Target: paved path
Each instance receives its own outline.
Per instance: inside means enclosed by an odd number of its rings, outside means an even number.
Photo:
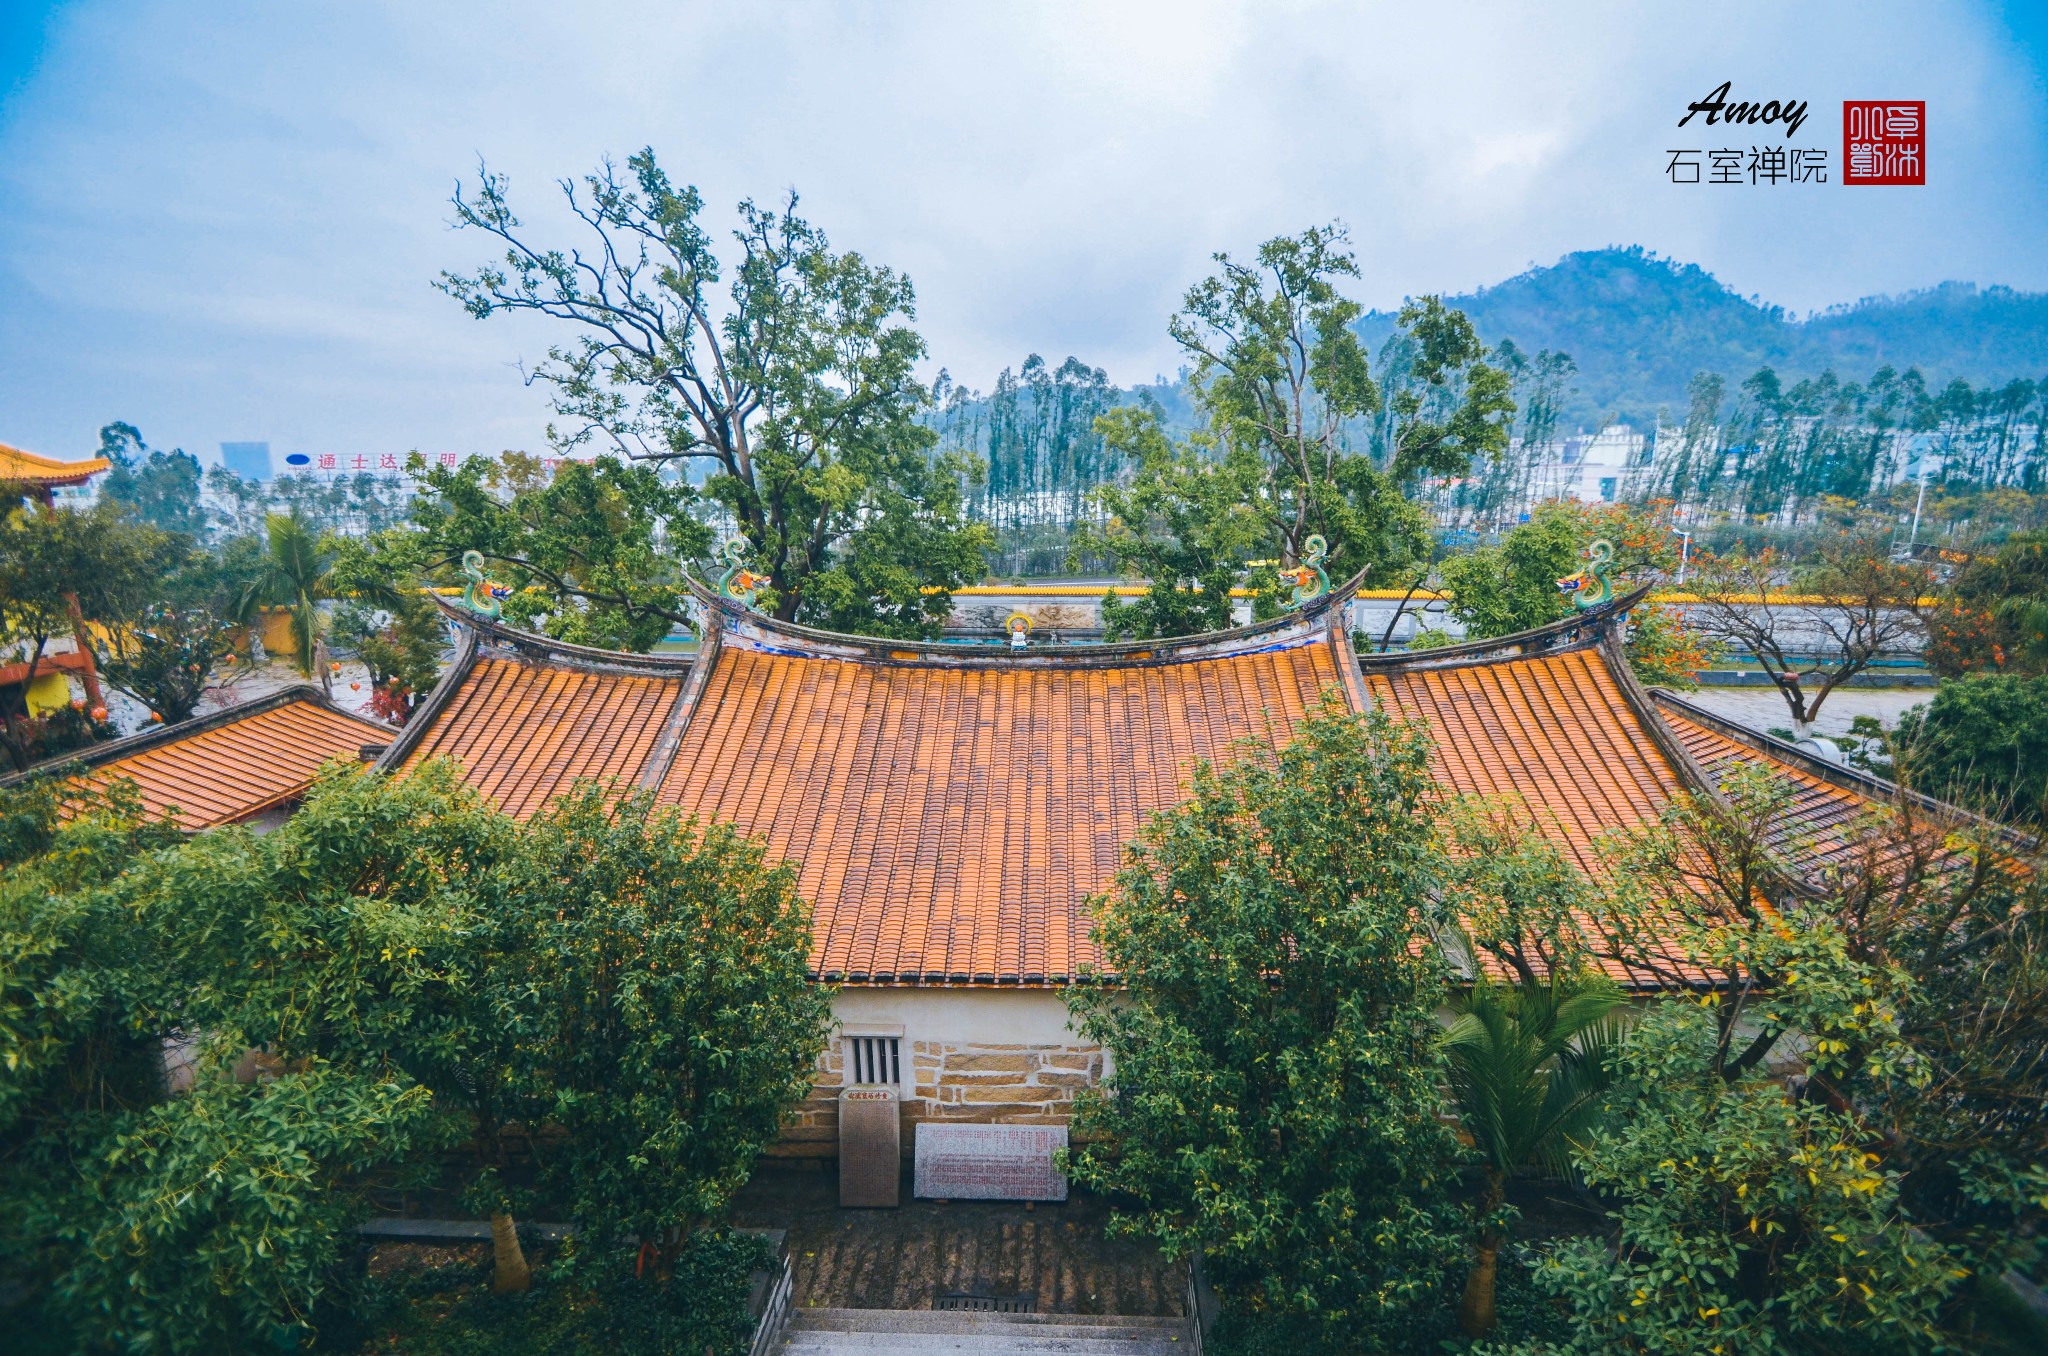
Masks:
[[[898,1209],[842,1209],[837,1204],[836,1173],[765,1164],[735,1200],[736,1224],[783,1229],[794,1272],[796,1309],[931,1310],[940,1293],[970,1292],[995,1296],[1030,1296],[1040,1317],[1063,1316],[1085,1322],[1109,1314],[1179,1319],[1188,1282],[1185,1264],[1165,1262],[1154,1245],[1106,1235],[1108,1202],[1077,1188],[1068,1202],[1026,1210],[1021,1203],[915,1200],[907,1173]]]
[[[1087,1320],[1062,1315],[988,1314],[862,1309],[805,1309],[796,1312],[784,1350],[794,1356],[870,1356],[890,1352],[952,1352],[991,1356],[1037,1356],[1041,1353],[1072,1353],[1076,1356],[1179,1356],[1191,1349],[1185,1322],[1174,1318],[1105,1316]]]

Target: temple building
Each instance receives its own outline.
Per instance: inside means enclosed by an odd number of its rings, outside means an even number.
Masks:
[[[299,685],[229,708],[60,755],[23,774],[0,778],[0,787],[42,770],[61,769],[78,784],[98,789],[123,780],[133,783],[146,814],[170,818],[181,828],[194,832],[237,823],[262,831],[280,824],[298,805],[323,767],[334,762],[354,764],[383,752],[393,734],[392,727],[344,712],[311,685]]]
[[[906,1130],[922,1121],[1063,1124],[1077,1090],[1105,1074],[1104,1055],[1072,1033],[1058,987],[1102,970],[1086,901],[1107,885],[1147,815],[1178,803],[1196,760],[1226,760],[1242,740],[1284,740],[1328,697],[1355,711],[1377,706],[1427,723],[1437,775],[1446,792],[1522,797],[1584,868],[1600,834],[1653,818],[1678,793],[1715,787],[1738,764],[1764,767],[1793,790],[1790,829],[1822,845],[1897,787],[1807,756],[1636,682],[1622,651],[1626,596],[1522,635],[1404,654],[1358,655],[1345,624],[1349,586],[1279,619],[1212,634],[1146,643],[1012,647],[912,642],[831,634],[770,620],[701,587],[702,641],[695,656],[615,653],[553,641],[444,602],[457,637],[455,663],[401,731],[344,714],[307,687],[90,751],[83,776],[134,779],[152,813],[176,806],[186,827],[278,823],[328,761],[368,762],[389,775],[444,757],[506,813],[526,819],[584,778],[646,789],[658,803],[764,836],[772,856],[800,862],[800,891],[814,908],[813,972],[834,987],[838,1030],[780,1153],[824,1157],[837,1152],[837,1094],[849,1082],[896,1086]]]
[[[1627,597],[1523,635],[1408,654],[1359,657],[1343,621],[1353,588],[1338,589],[1279,619],[1212,634],[1146,643],[1005,648],[835,635],[766,619],[703,588],[701,650],[692,657],[613,653],[564,644],[449,606],[460,635],[457,662],[376,764],[395,774],[433,757],[457,760],[471,783],[514,816],[531,816],[580,779],[611,779],[649,791],[658,803],[765,836],[771,855],[800,862],[800,890],[814,908],[813,970],[836,988],[837,1034],[821,1065],[817,1089],[780,1147],[792,1156],[834,1153],[838,1090],[852,1081],[894,1083],[908,1128],[920,1120],[1060,1124],[1077,1090],[1104,1073],[1103,1054],[1073,1034],[1058,986],[1101,971],[1086,901],[1105,887],[1147,815],[1178,803],[1196,760],[1227,760],[1239,740],[1285,739],[1329,694],[1353,711],[1378,706],[1428,723],[1439,779],[1450,793],[1513,794],[1540,808],[1583,867],[1599,834],[1653,817],[1682,790],[1710,787],[1736,762],[1761,763],[1796,786],[1796,818],[1819,829],[1852,820],[1889,786],[1818,762],[1637,683],[1620,649]]]
[[[71,649],[44,653],[33,666],[14,653],[0,659],[0,711],[39,718],[73,700],[69,676],[74,673],[80,680],[86,702],[97,709],[103,700],[91,649],[74,642]],[[57,461],[0,442],[0,517],[30,502],[51,509],[61,494],[82,490],[93,476],[109,470],[113,463],[105,456],[71,462]],[[82,631],[83,622],[73,603],[73,620]]]
[[[10,508],[27,499],[50,507],[60,491],[84,486],[92,476],[108,470],[112,464],[105,456],[73,462],[62,462],[0,443],[0,506]]]

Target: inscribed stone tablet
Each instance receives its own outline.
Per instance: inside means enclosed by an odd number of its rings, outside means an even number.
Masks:
[[[883,1086],[862,1085],[844,1090],[840,1097],[840,1202],[841,1206],[892,1207],[899,1205],[900,1157],[900,1124],[896,1089]]]
[[[1069,1144],[1066,1126],[1011,1126],[923,1122],[916,1127],[914,1191],[917,1197],[932,1199],[1065,1201],[1068,1194],[1068,1180],[1054,1168],[1053,1154]]]

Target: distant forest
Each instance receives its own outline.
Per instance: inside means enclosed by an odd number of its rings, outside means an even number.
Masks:
[[[1514,382],[1517,451],[1433,496],[1443,518],[1470,520],[1528,496],[1541,444],[1616,421],[1661,432],[1655,464],[1628,478],[1627,497],[1667,496],[1703,507],[1760,515],[1795,515],[1824,495],[1862,501],[1931,464],[1945,485],[2039,489],[2048,459],[2048,295],[1954,283],[1899,297],[1872,298],[1803,319],[1732,291],[1703,270],[1632,247],[1583,252],[1445,303],[1466,312]],[[1057,568],[1049,554],[1069,526],[1089,513],[1088,490],[1117,474],[1092,426],[1098,414],[1136,400],[1156,407],[1170,431],[1186,434],[1196,418],[1187,390],[1177,383],[1117,389],[1103,371],[1072,355],[1056,366],[1035,353],[982,393],[941,374],[932,420],[943,446],[969,451],[986,465],[986,476],[969,490],[975,513],[996,527],[1014,569]],[[1391,312],[1368,312],[1357,324],[1383,392],[1401,389],[1408,361]],[[1351,433],[1357,445],[1377,450],[1386,430],[1366,419]]]
[[[1885,367],[1918,369],[1926,386],[1938,392],[1959,378],[1979,387],[2048,376],[2048,295],[1953,282],[1903,296],[1870,298],[1801,319],[1776,306],[1739,296],[1704,270],[1633,247],[1580,252],[1471,294],[1443,297],[1446,304],[1464,311],[1489,345],[1509,339],[1524,351],[1568,352],[1577,366],[1573,389],[1559,416],[1566,432],[1618,418],[1642,426],[1685,418],[1695,375],[1716,374],[1731,388],[1769,366],[1786,387],[1831,371],[1842,381],[1861,380]],[[1375,351],[1394,332],[1394,312],[1374,311],[1362,318],[1358,332]]]

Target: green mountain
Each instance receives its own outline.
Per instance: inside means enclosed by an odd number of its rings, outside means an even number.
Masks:
[[[1508,339],[1530,354],[1546,348],[1568,353],[1578,364],[1574,395],[1564,409],[1563,427],[1592,426],[1611,415],[1646,424],[1663,408],[1670,418],[1683,419],[1689,380],[1701,370],[1722,373],[1731,388],[1762,366],[1772,366],[1788,383],[1830,369],[1845,381],[1865,381],[1881,365],[1918,366],[1932,391],[1959,377],[1977,386],[2048,377],[2048,295],[1954,282],[1906,295],[1873,297],[1802,318],[1755,298],[1743,298],[1702,269],[1631,247],[1578,252],[1475,293],[1443,299],[1468,314],[1489,345]],[[1360,319],[1360,335],[1375,349],[1394,329],[1394,313],[1375,311]]]

